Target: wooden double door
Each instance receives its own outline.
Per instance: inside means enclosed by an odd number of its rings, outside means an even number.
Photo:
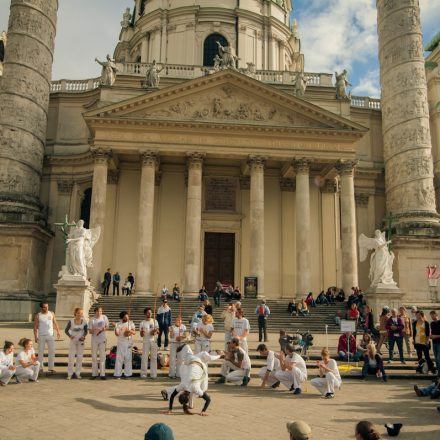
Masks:
[[[235,233],[229,233],[205,232],[204,249],[204,285],[209,293],[213,292],[218,280],[224,284],[230,284],[234,285],[235,248]]]

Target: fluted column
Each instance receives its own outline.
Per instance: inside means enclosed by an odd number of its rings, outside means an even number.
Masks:
[[[345,292],[350,292],[351,287],[358,286],[357,242],[356,231],[356,211],[354,187],[354,171],[357,161],[340,161],[336,164],[336,168],[340,176],[340,198],[341,220],[341,236],[342,258],[342,278],[343,288]]]
[[[185,282],[183,287],[185,292],[192,294],[197,293],[200,288],[200,272],[201,250],[201,214],[202,192],[202,179],[203,155],[196,153],[192,153],[187,156],[188,179],[186,217],[185,259]]]
[[[426,80],[419,4],[419,0],[377,0],[380,69],[381,75],[382,107],[382,125],[384,148],[387,211],[393,214],[397,223],[410,229],[438,223],[433,180],[433,167]],[[405,234],[405,228],[400,230]]]
[[[264,178],[265,158],[258,156],[251,156],[248,161],[250,169],[250,275],[258,277],[258,294],[263,296],[264,292]]]
[[[107,180],[108,168],[108,163],[111,156],[111,151],[106,149],[98,148],[93,148],[92,153],[94,163],[91,203],[90,214],[90,228],[100,228],[100,237],[93,249],[93,256],[92,281],[96,287],[102,281],[103,273],[102,263],[104,243],[104,229],[106,209]]]
[[[136,279],[136,294],[145,294],[152,291],[151,279],[152,263],[153,234],[154,214],[155,178],[157,165],[158,161],[156,153],[149,151],[141,154],[142,167],[141,174],[138,231],[138,253]]]
[[[296,201],[295,205],[296,227],[296,294],[299,299],[311,290],[311,251],[310,236],[311,232],[310,225],[310,191],[309,178],[310,162],[306,159],[294,160],[293,164],[296,174]]]

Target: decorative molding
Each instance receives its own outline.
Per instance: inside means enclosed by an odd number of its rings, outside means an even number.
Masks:
[[[186,154],[187,162],[187,168],[190,169],[201,169],[203,165],[203,162],[205,155],[204,153],[196,152],[189,152]]]
[[[358,160],[340,160],[336,163],[335,167],[339,175],[349,175],[353,176],[354,172],[354,170],[358,162]]]
[[[280,178],[280,187],[281,191],[291,192],[295,192],[296,190],[296,183],[295,179],[285,178]]]
[[[107,182],[110,184],[117,184],[119,179],[119,175],[120,173],[118,169],[113,169],[115,170],[108,170],[107,177]]]
[[[297,174],[309,174],[310,170],[311,161],[310,160],[305,158],[300,158],[302,159],[295,159],[292,164],[295,172]]]
[[[263,156],[255,155],[253,155],[248,158],[247,162],[251,170],[251,171],[260,170],[264,171],[265,166],[267,158]]]
[[[322,185],[321,192],[324,193],[334,193],[338,192],[338,183],[336,179],[326,179],[323,186]]]
[[[159,157],[157,153],[157,152],[149,150],[150,151],[143,151],[140,153],[141,161],[141,166],[157,167],[159,163]]]
[[[248,176],[240,176],[239,178],[240,190],[250,190],[250,177]]]
[[[369,198],[369,194],[363,193],[355,193],[355,198],[356,206],[362,206],[364,207],[368,206]]]
[[[58,179],[57,184],[58,193],[65,194],[71,194],[73,188],[74,182],[75,181],[67,180],[59,180]]]
[[[106,149],[101,147],[97,147],[95,148],[91,148],[91,155],[94,160],[95,164],[108,164],[108,162],[112,156],[112,152],[110,149]]]
[[[160,186],[162,177],[162,172],[158,170],[157,170],[155,174],[155,186]]]

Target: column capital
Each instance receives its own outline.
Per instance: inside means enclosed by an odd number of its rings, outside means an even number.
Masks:
[[[295,179],[287,178],[280,178],[280,187],[281,191],[291,192],[295,192],[296,188],[296,183]]]
[[[141,151],[140,154],[141,162],[141,166],[144,166],[155,167],[158,165],[159,159],[157,152],[153,151]]]
[[[119,179],[119,169],[112,169],[114,170],[109,170],[107,176],[107,182],[110,184],[117,184]]]
[[[108,162],[112,156],[112,152],[110,149],[106,149],[101,147],[92,147],[90,150],[92,158],[93,158],[96,165],[97,163],[104,164],[108,164]]]
[[[326,179],[324,182],[324,184],[321,189],[321,192],[324,193],[336,193],[338,190],[338,183],[336,179]]]
[[[310,170],[311,161],[309,159],[305,158],[300,158],[302,159],[294,159],[292,165],[297,175],[298,174],[309,174]]]
[[[266,162],[266,157],[257,155],[251,155],[250,157],[249,155],[247,162],[251,169],[257,169],[264,170]]]
[[[69,194],[72,192],[74,181],[68,180],[59,180],[58,179],[57,184],[58,193]]]
[[[357,159],[355,160],[340,160],[336,163],[335,167],[339,175],[352,175],[354,174],[354,170],[357,164],[358,164],[358,160]]]
[[[355,200],[356,206],[368,206],[369,198],[369,194],[363,193],[359,193],[355,192]]]
[[[241,176],[239,177],[240,189],[243,190],[249,190],[250,188],[250,180],[249,176]]]
[[[203,162],[205,155],[204,153],[196,152],[188,152],[186,153],[186,157],[187,165],[188,169],[201,169],[203,165]]]

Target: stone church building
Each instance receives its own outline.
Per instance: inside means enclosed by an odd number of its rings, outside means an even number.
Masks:
[[[371,237],[378,228],[391,233],[394,255],[394,277],[407,303],[432,301],[426,274],[427,265],[440,264],[439,217],[436,210],[440,195],[434,192],[440,177],[440,112],[434,108],[440,99],[440,68],[425,72],[418,0],[378,1],[378,26],[381,68],[382,100],[341,94],[331,73],[308,73],[296,24],[290,25],[291,3],[283,0],[193,1],[135,0],[132,10],[124,13],[118,43],[113,54],[116,77],[50,81],[58,0],[12,0],[0,91],[0,319],[29,319],[41,297],[53,297],[65,252],[63,232],[54,224],[84,219],[87,227],[101,227],[101,236],[94,248],[91,282],[98,287],[107,267],[124,277],[131,271],[136,278],[135,294],[152,294],[159,286],[180,284],[186,294],[195,294],[203,284],[212,292],[217,280],[243,288],[245,276],[258,277],[258,293],[268,298],[290,298],[336,286],[349,290],[353,285],[368,289],[369,261],[359,262],[357,241],[360,233]],[[440,60],[440,47],[433,48],[431,60]],[[235,66],[224,64],[228,56]]]

